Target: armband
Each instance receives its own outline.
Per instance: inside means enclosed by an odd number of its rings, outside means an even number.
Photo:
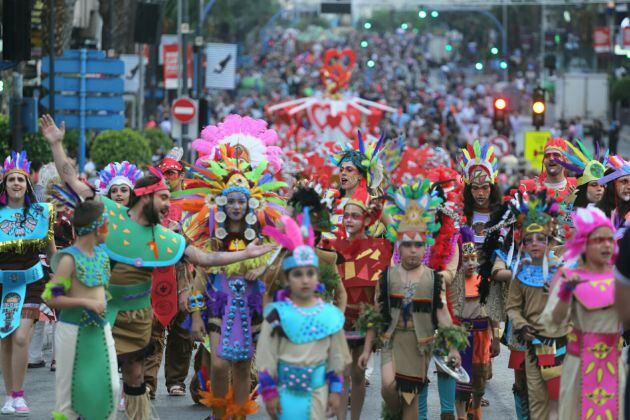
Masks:
[[[499,339],[501,336],[501,328],[499,327],[493,329],[493,337]]]
[[[329,385],[329,393],[336,393],[340,394],[343,392],[344,380],[342,375],[338,375],[333,372],[335,371],[329,371],[326,375]]]
[[[276,398],[279,396],[276,382],[266,369],[259,372],[259,381],[260,393],[264,402]]]
[[[48,301],[55,297],[66,295],[67,291],[70,290],[72,283],[71,279],[64,277],[56,276],[54,281],[50,281],[45,285],[45,289],[41,296],[44,301]]]
[[[206,307],[205,299],[203,294],[196,290],[191,293],[188,299],[189,308],[189,312],[193,313],[194,312],[198,312],[203,311]]]

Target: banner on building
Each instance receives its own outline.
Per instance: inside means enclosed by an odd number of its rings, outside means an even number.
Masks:
[[[237,44],[208,43],[206,46],[206,79],[205,84],[206,88],[215,89],[221,89],[230,90],[235,88],[236,83],[235,79],[237,55]]]

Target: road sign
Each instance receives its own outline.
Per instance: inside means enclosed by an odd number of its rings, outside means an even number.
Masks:
[[[494,153],[497,157],[501,158],[501,157],[509,155],[511,152],[511,147],[510,140],[506,137],[502,135],[498,135],[490,140],[489,142],[494,148]]]
[[[188,123],[192,121],[196,116],[196,105],[191,99],[184,97],[175,100],[172,105],[172,114],[174,118],[181,123]]]
[[[235,88],[235,77],[237,57],[237,44],[208,43],[206,46],[206,88],[217,89],[225,89],[230,90]]]
[[[542,163],[544,155],[544,146],[551,136],[551,132],[547,131],[526,131],[524,138],[524,157],[530,164],[532,169],[540,171],[542,167]]]
[[[593,43],[594,49],[596,53],[605,53],[610,52],[611,48],[610,41],[610,28],[606,27],[598,27],[594,28],[593,37]]]
[[[50,74],[50,63],[48,57],[42,58],[42,72],[48,73],[42,82],[44,88],[49,89],[51,78],[54,78],[55,86],[54,98],[56,111],[54,117],[58,122],[65,121],[66,128],[79,128],[79,169],[82,173],[85,165],[85,130],[120,129],[124,128],[124,102],[122,97],[124,90],[124,82],[122,77],[125,71],[124,63],[120,60],[106,58],[105,51],[81,49],[65,51],[62,57],[55,59],[55,74]],[[48,92],[41,100],[42,105],[48,109],[50,102],[50,96]]]

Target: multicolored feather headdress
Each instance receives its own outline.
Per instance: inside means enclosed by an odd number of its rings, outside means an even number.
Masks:
[[[329,159],[331,163],[338,167],[345,162],[350,162],[362,173],[366,180],[368,188],[375,188],[379,186],[383,180],[383,166],[380,160],[380,153],[383,149],[384,144],[386,143],[384,134],[383,133],[377,141],[368,141],[364,140],[362,132],[358,130],[358,150],[353,148],[351,144],[347,143],[340,143],[341,151],[331,156]]]
[[[466,148],[462,149],[462,159],[459,163],[463,170],[463,179],[466,184],[471,184],[472,182],[481,183],[487,183],[494,184],[498,175],[498,159],[494,154],[494,147],[487,144],[481,145],[479,140],[475,140],[473,144],[468,144]]]
[[[580,174],[577,179],[578,186],[594,181],[598,180],[604,176],[606,160],[607,162],[608,150],[600,157],[600,149],[598,144],[596,144],[595,151],[595,156],[592,155],[581,141],[577,140],[578,147],[573,146],[570,142],[566,142],[566,145],[573,153],[564,150],[562,153],[566,160],[556,160],[556,162],[571,171]]]
[[[143,172],[135,165],[127,161],[123,161],[122,163],[116,162],[110,163],[98,174],[99,178],[98,190],[100,195],[107,195],[113,185],[126,185],[132,190],[137,180],[143,176]]]
[[[431,182],[426,179],[412,185],[404,184],[397,189],[390,188],[388,192],[389,199],[384,210],[392,219],[393,223],[387,226],[386,237],[393,242],[420,241],[432,246],[434,241],[431,235],[440,229],[440,224],[436,222],[435,217],[436,210],[442,201],[436,190],[431,191]]]
[[[248,213],[245,218],[247,227],[244,233],[246,239],[250,241],[256,238],[255,224],[263,226],[274,223],[285,211],[286,200],[277,193],[280,188],[287,187],[286,183],[276,180],[271,173],[266,172],[267,162],[263,161],[253,169],[248,161],[244,160],[242,156],[242,149],[234,148],[227,144],[219,145],[219,160],[206,161],[207,168],[186,164],[189,168],[193,178],[187,185],[187,189],[183,191],[183,197],[181,203],[184,210],[194,213],[191,222],[185,232],[188,237],[194,240],[199,240],[203,246],[207,233],[222,240],[228,236],[224,225],[227,219],[225,208],[227,201],[227,195],[233,192],[239,192],[245,195],[248,201]]]
[[[609,182],[617,179],[623,176],[630,175],[630,162],[625,160],[619,155],[608,156],[608,166],[614,171],[609,174],[602,177],[598,180],[599,184],[603,185]]]
[[[533,233],[542,233],[548,236],[552,235],[554,231],[555,218],[560,214],[561,210],[560,205],[555,200],[551,199],[546,196],[546,189],[535,195],[531,195],[519,196],[521,200],[517,199],[517,206],[516,210],[519,214],[516,221],[520,223],[521,236]]]
[[[268,225],[263,228],[262,233],[275,241],[284,248],[291,252],[290,256],[285,257],[282,263],[282,268],[286,271],[298,267],[318,266],[318,258],[314,248],[315,244],[315,237],[313,228],[310,223],[310,219],[308,207],[305,207],[303,213],[295,220],[288,216],[282,216],[276,227]]]
[[[200,156],[196,162],[197,166],[206,167],[211,161],[216,160],[216,154],[219,150],[220,145],[227,145],[244,149],[247,154],[243,157],[255,168],[264,161],[271,173],[276,173],[283,167],[283,162],[280,157],[284,152],[277,146],[278,138],[276,131],[267,127],[267,122],[261,119],[254,119],[250,117],[230,114],[219,124],[206,126],[202,131],[199,138],[192,143],[192,148],[198,152]]]
[[[28,180],[30,176],[30,170],[31,162],[27,160],[27,155],[26,151],[19,152],[11,151],[11,154],[6,158],[3,166],[2,171],[3,178],[10,174],[14,172],[18,172],[26,176]]]

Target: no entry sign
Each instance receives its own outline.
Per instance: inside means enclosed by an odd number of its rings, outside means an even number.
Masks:
[[[178,98],[173,102],[172,107],[172,114],[174,118],[179,122],[184,124],[189,122],[193,120],[196,116],[196,112],[197,112],[195,103],[191,99],[187,98]]]

